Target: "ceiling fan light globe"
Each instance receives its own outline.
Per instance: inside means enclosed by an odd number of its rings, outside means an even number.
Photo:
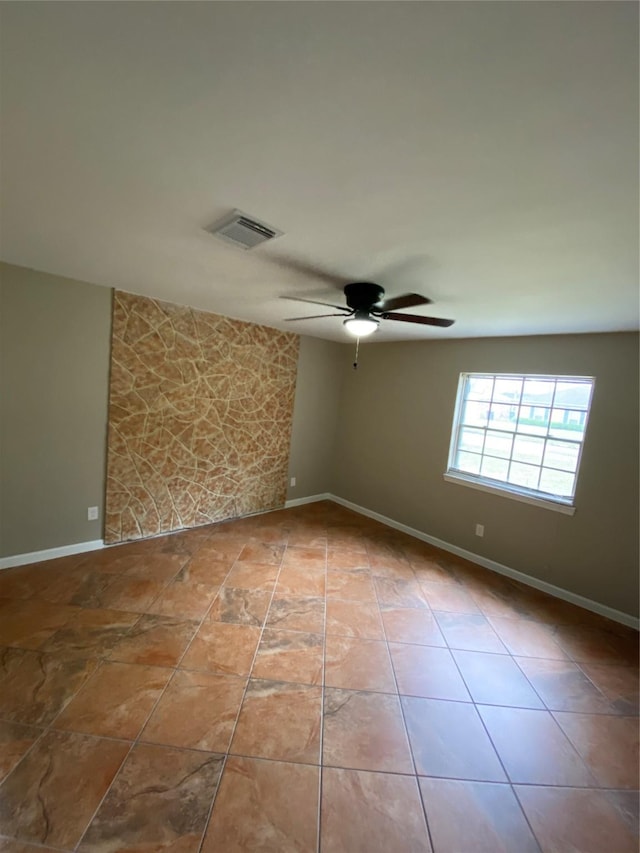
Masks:
[[[379,324],[378,320],[371,318],[350,318],[344,321],[344,324],[348,332],[355,337],[364,337],[370,335],[376,331]]]

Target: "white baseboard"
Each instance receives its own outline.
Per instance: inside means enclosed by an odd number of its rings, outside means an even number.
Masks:
[[[65,556],[98,550],[103,548],[104,544],[103,540],[93,540],[50,549],[16,555],[8,557],[0,558],[0,570],[53,559]]]
[[[469,560],[490,570],[508,577],[539,590],[637,630],[640,629],[640,619],[554,585],[442,540],[349,501],[334,495],[327,495],[319,499],[329,499],[347,508],[444,550]]]
[[[97,550],[106,547],[103,540],[94,540],[33,552],[26,553],[0,558],[0,570],[7,569],[81,553]],[[286,501],[284,508],[288,508],[319,501],[332,499],[331,494],[325,493],[298,499]],[[278,506],[237,517],[244,518],[252,516],[266,514],[283,507]],[[146,540],[162,536],[184,532],[187,528],[182,528],[174,531],[165,531],[150,537],[142,537]],[[232,518],[221,521],[232,521],[237,519]],[[113,545],[127,544],[125,541]]]
[[[497,573],[508,577],[539,590],[637,630],[640,629],[640,620],[632,616],[514,569],[425,533],[388,517],[330,493],[324,493],[285,501],[285,509],[325,500],[329,500],[367,517],[371,518],[420,540],[473,562]],[[45,550],[0,558],[0,570],[43,561],[65,556],[97,550],[105,547],[103,540],[93,540]]]
[[[285,503],[285,509],[325,500],[333,500],[337,502],[337,499],[332,495],[328,493],[324,493],[311,496],[288,500]]]

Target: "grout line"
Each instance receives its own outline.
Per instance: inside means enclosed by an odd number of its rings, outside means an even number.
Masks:
[[[40,733],[31,745],[25,752],[7,775],[1,781],[2,786],[7,780],[18,768],[27,757],[46,736],[52,732],[59,732],[62,734],[75,734],[84,737],[90,737],[101,740],[102,736],[89,733],[54,728],[54,724],[64,711],[91,680],[105,662],[102,658],[72,658],[68,660],[96,661],[96,667],[78,687],[46,726],[35,725],[27,723],[18,722],[19,725],[25,725],[40,729]],[[120,738],[106,737],[105,739],[119,742],[130,743],[131,745],[128,751],[118,769],[114,775],[115,780],[134,743],[125,738]],[[55,655],[49,655],[36,649],[37,650],[21,650],[24,651],[33,651],[37,654],[44,654],[55,659]],[[89,825],[88,823],[82,835],[84,836]],[[13,719],[7,722],[16,723]],[[140,620],[136,620],[135,625]],[[95,811],[91,819],[95,816]],[[0,719],[6,719],[1,716]]]
[[[558,708],[552,708],[536,688],[532,680],[527,674],[521,665],[519,660],[533,660],[525,657],[512,655],[512,659],[524,677],[539,697],[543,704],[545,709],[550,712],[584,714],[595,715],[618,716],[625,716],[620,714],[610,713],[613,709],[613,703],[588,677],[577,664],[572,661],[557,661],[561,664],[572,664],[589,682],[602,699],[610,707],[605,711],[581,710]]]
[[[514,783],[509,783],[510,790],[518,805],[525,821],[531,833],[534,840],[542,853],[544,853],[543,845],[537,836],[521,801],[519,797]]]
[[[506,782],[509,786],[512,794],[516,799],[525,821],[529,828],[533,838],[542,852],[542,846],[536,835],[530,822],[516,794],[513,783],[502,758],[489,731],[484,719],[478,709],[478,704],[484,703],[476,703],[464,677],[464,676],[453,653],[451,656],[460,676],[468,691],[471,697],[476,715],[485,732],[487,737],[504,773]]]
[[[246,697],[251,679],[251,675],[258,653],[261,644],[267,618],[274,596],[287,548],[286,540],[285,542],[272,591],[269,599],[269,603],[263,619],[259,637],[247,675],[245,687],[237,711],[225,755],[220,775],[205,822],[197,853],[201,851],[211,820],[215,803],[223,778],[228,757],[231,753],[231,748],[236,731],[238,722]],[[283,543],[264,543],[279,545]],[[288,542],[288,532],[286,538]],[[238,557],[233,565],[238,561]],[[213,601],[209,609],[213,606]]]
[[[414,750],[409,735],[409,731],[398,683],[394,664],[389,645],[389,641],[386,627],[382,618],[382,612],[377,588],[374,583],[374,590],[376,597],[380,622],[382,627],[389,663],[396,687],[398,704],[406,741],[414,771],[414,776],[417,793],[420,802],[425,823],[425,827],[431,850],[435,851],[434,843],[425,805],[420,786],[419,778]],[[427,606],[431,612],[428,601]]]
[[[0,842],[7,840],[11,842],[16,842],[19,844],[23,844],[29,848],[40,849],[47,851],[55,850],[64,853],[70,853],[70,848],[63,848],[55,846],[43,844],[37,841],[32,840],[24,841],[15,837],[2,834],[0,834]]]
[[[222,783],[231,744],[242,705],[246,694],[250,676],[250,671],[246,676],[235,676],[239,678],[246,678],[246,682],[226,750],[223,755],[223,760],[215,790],[203,825],[198,851],[202,849],[216,799]],[[199,623],[198,627],[176,665],[177,671],[211,611],[216,600],[227,579],[238,562],[245,547],[244,543],[233,561],[219,588]],[[259,641],[254,657],[259,646]]]
[[[86,825],[84,830],[73,850],[77,851],[81,845],[93,822],[100,809],[108,796],[133,750],[139,743],[143,732],[146,726],[175,677],[175,674],[180,661],[193,641],[212,605],[213,601],[207,610],[183,653],[153,705],[140,727],[137,735],[131,744],[129,749],[107,788],[97,807]],[[190,555],[183,568],[187,566],[200,549],[196,549],[194,553]],[[105,663],[102,660],[101,666]],[[137,620],[136,625],[141,620]]]
[[[511,791],[512,795],[515,797],[525,821],[530,831],[535,842],[538,846],[540,851],[542,850],[541,846],[525,813],[521,803],[517,796],[501,757],[491,737],[483,719],[479,712],[475,701],[458,663],[453,652],[454,650],[440,624],[436,614],[442,612],[450,612],[446,611],[434,610],[428,602],[432,615],[438,627],[446,645],[450,657],[468,693],[474,708],[476,715],[479,719],[486,733],[490,743],[499,762]],[[475,600],[471,594],[466,588],[464,581],[460,580],[460,584],[465,594],[470,595],[474,603]],[[426,819],[426,805],[421,795]],[[430,830],[429,831],[433,850],[435,850]],[[483,613],[484,618],[488,623],[487,615]],[[499,657],[505,657],[501,653]],[[492,631],[494,627],[490,625]],[[481,613],[482,609],[478,606]],[[509,653],[507,648],[507,653]]]
[[[322,639],[323,645],[321,680],[320,728],[319,757],[318,800],[317,819],[317,827],[316,846],[318,853],[321,851],[322,815],[322,809],[324,753],[324,722],[326,666],[327,624],[327,597],[328,575],[328,537],[327,535],[325,547],[325,568],[324,572],[325,582],[324,590],[323,625]],[[323,529],[327,530],[326,525]]]
[[[116,780],[119,776],[134,747],[141,741],[143,732],[150,719],[169,686],[173,681],[176,673],[188,651],[206,620],[210,615],[212,609],[233,568],[237,564],[242,548],[218,588],[217,592],[200,620],[188,619],[178,616],[171,616],[167,617],[182,621],[197,622],[197,627],[179,659],[173,667],[157,667],[171,671],[164,687],[150,711],[135,740],[131,742],[127,739],[76,732],[81,736],[115,741],[130,744],[129,749],[113,778],[98,806],[88,823],[76,847],[80,845],[95,817]],[[227,750],[223,756],[223,760],[218,781],[204,826],[200,846],[202,846],[211,818],[214,805],[226,766],[226,761],[229,754],[238,755],[240,753],[231,753],[231,745],[235,736],[237,726],[241,711],[245,701],[251,676],[266,627],[269,612],[275,597],[278,580],[283,567],[284,557],[289,547],[305,547],[305,545],[299,542],[295,545],[289,546],[285,539],[285,546],[282,553],[280,562],[266,612],[260,630],[260,636],[253,657],[248,676],[231,676],[239,678],[246,678],[246,683],[242,698],[235,719]],[[35,724],[25,723],[9,720],[9,722],[39,730],[40,733],[34,742],[16,764],[9,774],[5,777],[5,781],[30,753],[44,736],[53,730],[55,722],[68,706],[96,675],[105,663],[113,663],[118,662],[110,658],[114,650],[108,651],[109,657],[100,656],[96,658],[79,658],[79,660],[90,660],[98,662],[96,668],[80,685],[46,727]],[[324,606],[324,617],[322,675],[321,692],[322,698],[320,721],[320,756],[319,763],[315,765],[304,762],[290,762],[310,766],[317,766],[320,770],[318,806],[317,841],[319,849],[321,841],[320,835],[321,825],[322,783],[323,753],[324,727],[324,705],[326,669],[327,614],[326,610],[327,600],[327,591],[325,584]],[[374,589],[379,617],[382,624],[384,640],[396,688],[396,694],[388,694],[383,691],[370,690],[353,692],[368,693],[386,695],[397,695],[401,710],[406,739],[412,759],[414,774],[401,774],[390,771],[374,771],[388,774],[414,778],[418,780],[420,776],[417,771],[414,753],[408,733],[408,729],[401,697],[409,694],[400,694],[397,683],[397,678],[390,652],[390,644],[384,624],[381,618],[381,605],[377,589],[374,582]],[[511,783],[501,758],[478,710],[478,706],[485,706],[512,708],[523,710],[522,706],[494,705],[488,702],[478,703],[472,700],[476,713],[480,718],[490,742],[497,756],[500,763],[505,771],[506,783],[496,783],[500,784],[509,784],[512,793],[517,797],[514,786],[518,785],[534,787],[541,787],[566,788],[580,790],[597,790],[606,792],[626,789],[601,787],[597,786],[568,786],[533,783]],[[186,560],[171,578],[167,579],[161,590],[148,606],[152,606],[177,576],[202,549],[209,542],[215,541],[212,533],[202,537],[193,553],[189,553]],[[328,570],[328,555],[330,550],[351,550],[336,545],[330,546],[329,542],[331,526],[331,514],[323,513],[323,525],[325,544],[325,565],[324,572],[326,584]],[[150,614],[146,611],[142,613],[136,613],[137,618],[127,630],[123,637],[117,642],[115,648],[133,632],[145,615],[156,616],[162,616],[167,614]],[[378,528],[368,528],[361,529],[357,535],[366,538],[370,538],[374,542]],[[62,655],[51,654],[41,649],[26,649],[10,646],[26,653],[34,652],[45,657],[62,657]],[[464,684],[466,682],[451,651],[457,650],[454,645],[450,644],[443,633],[444,644],[452,657]],[[517,656],[507,650],[507,655],[512,658],[536,695],[539,695],[533,684],[522,669],[518,666]],[[428,612],[438,621],[427,599],[426,608],[407,608],[401,604],[397,606],[406,609],[412,609],[422,613]],[[572,714],[587,714],[591,716],[603,716],[592,711],[565,711],[557,709],[559,713]],[[396,551],[401,545],[396,546],[393,542],[385,545],[392,558],[397,559]],[[612,713],[608,714],[604,714],[616,718],[627,718],[637,720],[637,715]],[[403,578],[374,575],[369,567],[367,571],[370,578],[382,577],[391,582]],[[245,756],[249,759],[281,762],[283,759],[273,759],[262,756]],[[260,541],[260,537],[250,530],[245,537],[246,541]],[[409,560],[407,564],[415,578],[419,581],[418,569]],[[534,619],[527,619],[525,620],[557,630],[558,626],[551,625]],[[77,606],[78,611],[85,610],[89,613],[93,610],[116,609],[118,608],[94,608]],[[542,699],[543,707],[532,710],[545,710],[556,720],[551,710]],[[189,750],[189,747],[175,747],[168,744],[158,744],[166,748],[184,750]],[[430,838],[430,830],[420,790],[419,795],[422,802],[428,834]],[[114,580],[118,577],[129,577],[133,580],[137,576],[127,575],[123,573],[113,573]],[[616,661],[612,663],[604,662],[602,666],[622,666],[626,664]],[[62,628],[66,628],[70,623],[75,621],[78,614],[74,613]],[[579,662],[570,657],[566,662],[579,666],[581,673],[582,669]],[[25,599],[16,599],[26,604],[33,600],[40,601],[40,599],[33,597]],[[195,751],[210,755],[221,755],[221,753],[212,753],[206,750],[196,750]],[[472,595],[466,588],[466,583],[462,580],[458,580],[467,594]],[[505,658],[505,653],[479,652],[483,654],[493,654]],[[148,666],[147,664],[139,663],[121,662],[130,665]],[[491,624],[490,620],[479,604],[480,611],[485,618]],[[413,645],[425,648],[424,644],[406,643],[402,645]],[[318,596],[287,596],[302,598],[318,598]],[[354,571],[353,569],[335,569],[335,571],[345,572]],[[61,605],[55,602],[46,602],[53,606],[71,606],[69,605]],[[141,558],[149,556],[153,558],[153,553],[149,551],[149,555],[140,553]],[[268,542],[267,545],[280,545],[282,542]],[[570,741],[569,742],[573,749],[580,758],[580,754]],[[437,611],[444,612],[459,615],[457,611]],[[486,780],[458,780],[462,781],[473,781],[486,782]],[[455,777],[426,777],[430,778],[439,778],[446,779]],[[283,628],[279,629],[275,626],[277,630],[287,631],[291,629]],[[459,702],[462,700],[434,700],[438,701],[455,701]],[[366,555],[367,563],[369,560],[369,553],[367,550]],[[347,526],[334,523],[334,526],[341,527]],[[264,679],[267,680],[282,681],[282,679]],[[556,660],[548,658],[538,658],[545,660]],[[318,633],[316,632],[295,632],[299,633]],[[633,669],[628,663],[626,668]],[[314,521],[319,521],[319,517],[315,517]],[[286,520],[281,529],[285,529]],[[355,599],[337,599],[353,601]],[[468,702],[461,702],[461,704],[471,704]],[[287,683],[302,683],[300,682],[283,682]],[[53,631],[52,637],[58,631]],[[525,820],[529,823],[525,813]],[[475,651],[467,649],[462,651]],[[416,697],[420,699],[429,697]],[[319,550],[317,545],[314,550]],[[45,643],[51,638],[46,638]],[[73,661],[76,658],[68,658]],[[597,690],[602,693],[595,684]],[[519,798],[518,802],[522,809]],[[436,646],[437,649],[443,646]],[[210,672],[208,669],[203,671]],[[119,611],[125,613],[128,611]]]
[[[386,691],[378,688],[336,688],[328,684],[329,689],[343,689],[361,693],[422,699],[493,708],[497,707],[517,711],[537,711],[543,713],[577,716],[606,717],[618,720],[639,720],[640,715],[636,713],[612,713],[605,711],[579,711],[545,707],[543,708],[519,705],[507,705],[487,701],[477,702],[473,700],[449,699],[405,692]],[[17,720],[0,713],[0,722],[40,730],[38,740],[51,729],[62,732],[69,732],[89,736],[128,742],[129,738],[120,738],[110,735],[95,734],[72,729],[57,728],[53,725],[63,711],[84,687],[85,681],[50,724],[45,725]],[[246,680],[249,676],[226,673],[217,673],[210,670],[181,667],[179,671],[201,673],[220,676],[230,679]],[[151,665],[116,661],[100,660],[99,663],[122,663],[127,666],[152,666],[157,669],[171,670],[170,681],[178,670],[174,667]],[[285,684],[299,684],[312,687],[321,687],[319,683],[260,677],[259,680]],[[331,637],[367,642],[385,643],[385,640],[366,638],[343,637],[332,633]],[[442,650],[442,647],[430,647],[417,645],[416,648],[437,648]],[[323,636],[317,632],[307,632],[319,637]],[[410,645],[391,641],[395,645]],[[217,623],[221,624],[239,624],[237,623]],[[193,747],[175,747],[189,749]],[[86,680],[93,677],[93,673]]]
[[[116,741],[130,743],[129,748],[98,806],[85,828],[77,844],[73,849],[76,849],[80,844],[103,801],[113,784],[121,769],[138,740],[130,741],[122,737],[122,739],[71,730],[59,729],[55,729],[55,723],[64,711],[94,677],[104,664],[112,661],[102,655],[97,657],[81,658],[68,658],[72,660],[96,661],[97,665],[93,672],[82,682],[44,729],[42,730],[40,735],[32,745],[19,760],[11,772],[17,768],[36,745],[41,740],[51,731],[59,731],[62,733],[78,734],[82,736]],[[139,623],[145,614],[141,613],[135,621],[126,632],[122,639],[128,637],[133,630]],[[29,650],[55,659],[56,657],[61,658],[63,655],[56,656],[40,649]],[[110,609],[114,608],[91,608],[79,606],[79,609],[88,611]],[[168,685],[174,679],[172,674],[157,701],[161,698]],[[66,628],[71,622],[76,620],[72,618],[61,628]],[[121,577],[125,574],[118,575],[114,573],[115,577]],[[193,555],[191,555],[184,565],[187,564]],[[153,707],[150,713],[155,710],[156,702]],[[142,728],[143,728],[149,718],[148,716]],[[115,611],[118,612],[128,612],[126,611]],[[177,575],[181,569],[176,572]],[[74,617],[78,615],[74,613]]]
[[[111,789],[123,768],[137,742],[136,740],[130,743],[129,748],[126,753],[121,762],[98,805],[89,819],[77,842],[71,850],[78,850],[93,821]]]
[[[71,660],[96,661],[96,667],[78,687],[44,729],[42,733],[41,738],[51,730],[72,732],[79,734],[88,734],[84,732],[76,732],[70,729],[55,729],[55,723],[67,708],[97,675],[98,672],[103,668],[105,663],[123,663],[127,665],[132,665],[149,666],[145,664],[124,662],[111,659],[111,656],[117,647],[124,640],[128,638],[145,616],[150,615],[156,615],[145,612],[141,613],[137,613],[134,611],[123,611],[116,608],[93,608],[78,606],[82,611],[93,612],[97,612],[107,610],[120,613],[130,613],[137,616],[135,620],[129,627],[124,634],[108,652],[107,655],[101,654],[94,657],[71,657],[66,659]],[[48,652],[43,649],[27,650],[32,651],[54,659],[61,659],[65,656],[63,652],[58,654]],[[79,614],[74,614],[59,630],[64,630],[72,623]],[[190,555],[181,568],[176,573],[171,580],[188,564],[194,555]],[[163,691],[173,679],[173,675],[170,675]],[[160,596],[166,587],[172,581],[168,581],[156,598]],[[57,633],[57,629],[45,642],[44,645]],[[114,574],[114,578],[127,576],[124,574]],[[176,667],[157,667],[171,669],[175,672]],[[151,606],[156,599],[148,605]],[[94,736],[101,737],[101,735],[95,735]]]

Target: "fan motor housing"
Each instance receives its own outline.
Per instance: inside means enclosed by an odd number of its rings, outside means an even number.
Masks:
[[[344,288],[344,292],[347,304],[351,309],[369,309],[383,298],[385,291],[381,286],[370,282],[356,282],[348,284]]]

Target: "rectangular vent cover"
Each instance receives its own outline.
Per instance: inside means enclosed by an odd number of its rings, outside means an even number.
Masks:
[[[279,236],[284,233],[235,209],[231,215],[206,229],[210,233],[232,244],[244,249],[251,249],[267,241]]]

